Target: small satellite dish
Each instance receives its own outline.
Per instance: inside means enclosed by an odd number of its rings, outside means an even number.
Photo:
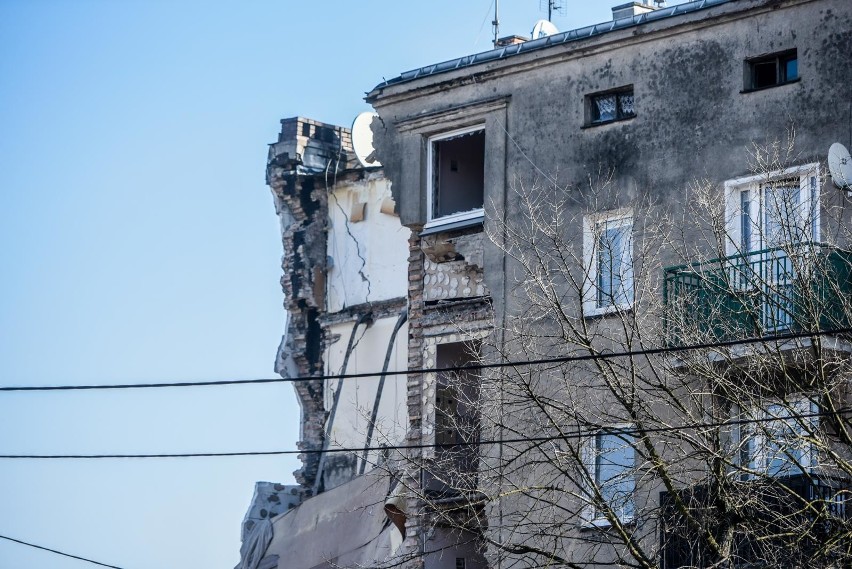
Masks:
[[[845,146],[838,142],[831,145],[828,154],[828,167],[834,183],[838,188],[843,189],[852,190],[852,159],[849,152]]]
[[[531,40],[534,40],[559,33],[559,31],[553,23],[547,20],[542,19],[535,24],[531,33]]]
[[[361,112],[354,120],[351,129],[352,142],[354,151],[357,158],[362,167],[377,167],[381,166],[380,162],[376,159],[373,143],[373,134],[371,128],[371,124],[374,118],[378,116],[376,112]]]

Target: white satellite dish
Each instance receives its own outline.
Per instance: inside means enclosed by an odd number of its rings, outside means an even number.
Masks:
[[[366,111],[357,115],[353,122],[351,130],[352,142],[354,151],[357,158],[362,167],[378,167],[382,164],[375,158],[375,150],[373,144],[373,134],[371,128],[371,124],[374,118],[378,116],[378,113]]]
[[[542,19],[535,24],[531,33],[531,40],[534,40],[559,33],[557,28],[551,21]]]
[[[849,152],[845,146],[838,142],[831,145],[828,154],[828,167],[834,183],[838,188],[852,190],[852,159]]]

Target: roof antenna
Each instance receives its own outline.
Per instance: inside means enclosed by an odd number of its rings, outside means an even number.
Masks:
[[[492,21],[493,31],[494,41],[493,39],[493,44],[496,49],[497,45],[499,31],[499,25],[498,10],[499,0],[494,0],[494,20]]]
[[[548,16],[547,20],[552,22],[554,12],[555,13],[562,13],[563,7],[560,2],[560,0],[547,0],[547,8]]]

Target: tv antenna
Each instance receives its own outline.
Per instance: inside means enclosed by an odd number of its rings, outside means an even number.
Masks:
[[[493,44],[496,48],[499,34],[499,19],[498,14],[499,0],[494,0],[494,18],[492,22],[493,32]]]
[[[560,14],[564,14],[564,6],[560,0],[539,0],[540,8],[543,11],[543,5],[546,1],[547,5],[547,11],[548,15],[547,20],[552,21],[554,13]]]

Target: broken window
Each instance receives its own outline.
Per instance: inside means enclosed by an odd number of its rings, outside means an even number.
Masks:
[[[797,56],[796,49],[748,60],[745,65],[747,66],[744,90],[755,90],[780,85],[794,81],[799,78]]]
[[[476,466],[477,448],[475,444],[478,440],[479,432],[476,407],[478,394],[477,382],[478,370],[459,370],[438,373],[435,401],[435,427],[436,457],[445,460],[459,473],[475,472]],[[437,345],[436,356],[436,367],[441,368],[457,368],[477,363],[479,359],[477,344],[459,342]]]
[[[588,119],[587,124],[594,125],[635,117],[634,98],[633,86],[629,86],[613,91],[602,93],[589,95],[587,98]]]
[[[485,131],[480,127],[475,127],[435,136],[429,139],[429,169],[428,222],[435,225],[480,218],[483,216],[485,155]]]

